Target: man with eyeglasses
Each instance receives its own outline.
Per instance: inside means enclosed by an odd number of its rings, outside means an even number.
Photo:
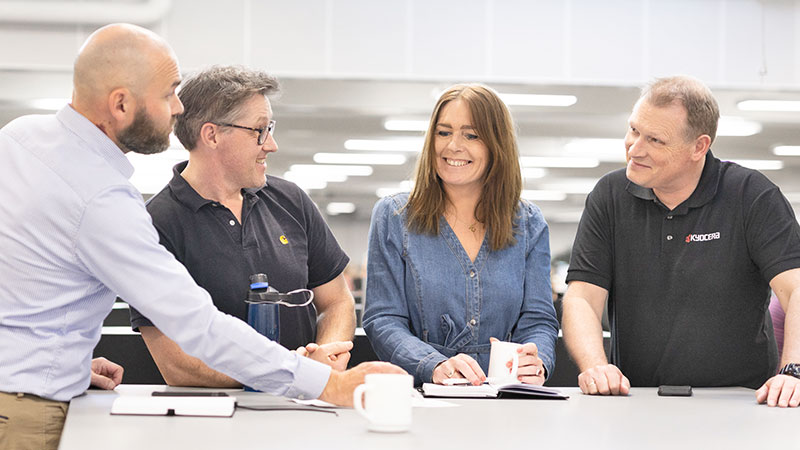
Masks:
[[[295,184],[274,176],[266,177],[268,155],[279,150],[273,135],[275,122],[268,96],[278,91],[278,80],[263,72],[228,66],[214,66],[186,80],[179,93],[186,112],[176,120],[175,133],[189,153],[189,161],[174,166],[172,181],[146,204],[162,244],[184,264],[197,283],[209,291],[216,306],[222,311],[245,320],[247,316],[246,302],[250,274],[267,273],[271,286],[283,292],[306,288],[314,292],[313,305],[299,308],[280,307],[280,344],[329,363],[334,369],[344,370],[349,360],[355,325],[354,301],[342,274],[348,260],[312,200]],[[208,367],[197,359],[186,354],[138,311],[131,310],[132,327],[139,330],[166,382],[171,385],[188,386],[231,387],[240,385],[237,381]]]

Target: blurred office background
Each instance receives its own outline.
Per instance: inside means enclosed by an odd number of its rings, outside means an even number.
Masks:
[[[540,206],[550,225],[553,257],[567,257],[587,193],[602,174],[623,166],[626,120],[641,85],[654,77],[687,73],[708,82],[718,97],[724,118],[713,150],[717,156],[760,169],[779,185],[794,206],[800,205],[800,84],[800,0],[300,0],[142,0],[26,1],[0,0],[0,127],[21,114],[53,112],[69,100],[73,57],[88,34],[102,24],[123,21],[145,25],[165,37],[173,47],[186,74],[211,64],[239,64],[268,70],[282,79],[283,95],[273,101],[280,151],[268,157],[268,173],[290,178],[305,188],[318,205],[353,262],[352,275],[357,275],[364,263],[370,210],[380,195],[408,189],[427,120],[439,92],[454,82],[484,82],[504,94],[518,125],[525,182],[525,195]],[[172,164],[187,157],[177,140],[171,149],[158,156],[131,155],[137,169],[133,181],[146,197],[158,191],[170,178]],[[761,100],[782,100],[790,103],[757,103]]]

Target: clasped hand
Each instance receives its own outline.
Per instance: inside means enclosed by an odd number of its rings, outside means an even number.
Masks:
[[[352,341],[342,341],[323,344],[310,343],[305,346],[298,347],[296,351],[299,355],[304,356],[325,364],[331,367],[335,370],[342,371],[346,370],[351,356],[349,352],[353,347]]]

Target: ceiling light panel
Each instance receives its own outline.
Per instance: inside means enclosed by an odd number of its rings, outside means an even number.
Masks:
[[[387,153],[375,153],[371,154],[361,153],[316,153],[313,157],[314,162],[320,164],[355,164],[378,165],[402,165],[407,161],[407,157],[403,154]]]

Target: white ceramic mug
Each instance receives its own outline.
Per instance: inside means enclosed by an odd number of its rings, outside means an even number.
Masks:
[[[406,374],[367,374],[365,378],[365,383],[356,387],[353,396],[354,409],[368,420],[368,427],[369,431],[388,432],[400,432],[407,431],[411,428],[412,415],[413,376]]]
[[[503,341],[493,341],[491,344],[488,378],[489,383],[519,383],[518,377],[519,357],[517,349],[521,347],[521,344]],[[508,361],[512,361],[512,366],[509,370],[507,366]]]

